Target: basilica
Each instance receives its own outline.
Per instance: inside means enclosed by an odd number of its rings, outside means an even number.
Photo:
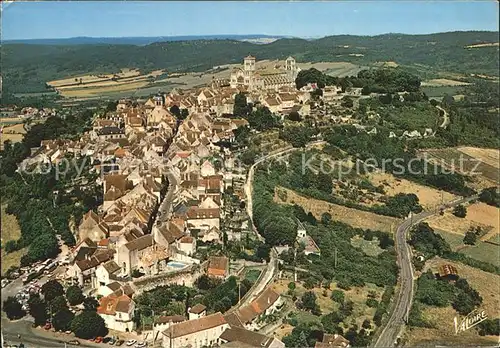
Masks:
[[[295,87],[295,80],[300,69],[296,65],[296,60],[292,57],[287,58],[283,67],[278,64],[269,70],[264,68],[256,69],[256,58],[252,56],[244,57],[243,68],[236,68],[231,72],[230,81],[231,88],[246,87],[249,91],[262,89],[267,90],[277,90],[282,87]]]

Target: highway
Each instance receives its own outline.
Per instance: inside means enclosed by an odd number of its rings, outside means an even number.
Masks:
[[[388,321],[383,328],[379,337],[373,347],[394,347],[397,339],[401,334],[406,322],[407,322],[413,299],[414,279],[411,252],[410,248],[407,243],[407,233],[410,227],[437,213],[442,209],[454,207],[460,204],[468,202],[477,198],[477,196],[473,196],[467,198],[459,199],[445,204],[436,208],[435,211],[425,211],[415,215],[411,215],[401,224],[397,228],[395,239],[395,247],[397,254],[397,261],[400,269],[399,278],[399,288],[396,293],[394,306]]]

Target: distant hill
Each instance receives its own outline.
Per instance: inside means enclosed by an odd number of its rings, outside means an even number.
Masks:
[[[80,74],[104,72],[109,73],[116,72],[123,68],[137,68],[143,71],[151,71],[157,69],[165,69],[169,72],[182,71],[203,71],[222,64],[239,63],[245,55],[252,54],[259,59],[284,59],[290,55],[295,57],[298,62],[346,61],[361,65],[377,62],[390,61],[414,69],[423,75],[438,71],[466,74],[472,73],[498,76],[499,47],[495,46],[484,47],[480,49],[465,48],[471,45],[498,42],[498,32],[470,31],[417,35],[389,34],[374,36],[354,36],[348,35],[332,36],[311,40],[291,38],[283,38],[267,44],[259,44],[231,39],[211,39],[156,42],[139,46],[135,44],[57,44],[36,44],[4,43],[1,50],[3,83],[4,92],[37,92],[45,89],[45,82],[56,79]]]
[[[80,45],[99,44],[122,45],[136,45],[140,46],[158,42],[182,41],[201,40],[221,40],[228,39],[232,40],[245,41],[265,39],[273,39],[286,38],[284,36],[257,34],[252,34],[248,35],[213,35],[191,36],[166,36],[144,37],[80,37],[51,39],[35,39],[13,40],[4,40],[2,44],[20,44],[43,45]]]

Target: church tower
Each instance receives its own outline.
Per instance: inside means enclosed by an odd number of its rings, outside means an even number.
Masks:
[[[285,64],[285,69],[288,75],[292,78],[296,78],[296,70],[297,70],[296,66],[296,62],[294,58],[290,56],[286,59]]]
[[[254,83],[255,66],[256,58],[250,55],[244,58],[244,85],[250,87],[248,88],[252,88]]]

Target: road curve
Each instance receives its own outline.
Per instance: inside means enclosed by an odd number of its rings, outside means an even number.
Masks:
[[[434,211],[425,211],[409,217],[400,224],[397,229],[395,239],[395,247],[397,255],[397,261],[400,269],[399,278],[399,289],[396,294],[395,299],[395,304],[391,313],[388,321],[383,328],[379,337],[373,347],[394,347],[397,339],[401,333],[408,318],[412,303],[413,297],[414,279],[412,262],[410,248],[406,241],[407,233],[410,227],[437,213],[442,209],[454,207],[460,204],[468,202],[477,198],[477,195],[472,197],[464,198],[449,202],[439,207]]]
[[[244,189],[246,197],[246,209],[252,225],[252,230],[260,241],[264,242],[266,240],[259,233],[253,222],[253,210],[252,193],[254,173],[256,166],[270,159],[282,156],[294,151],[300,150],[302,148],[297,148],[289,147],[291,148],[286,148],[267,155],[257,160],[249,169]],[[233,309],[233,310],[251,302],[254,299],[262,292],[272,279],[277,269],[278,261],[278,255],[273,247],[270,254],[270,261],[264,271],[265,272],[252,287],[249,291],[250,293],[244,297],[246,297],[245,301],[238,303]],[[326,142],[322,141],[315,141],[317,142],[312,142],[306,145],[306,148],[323,144]]]

